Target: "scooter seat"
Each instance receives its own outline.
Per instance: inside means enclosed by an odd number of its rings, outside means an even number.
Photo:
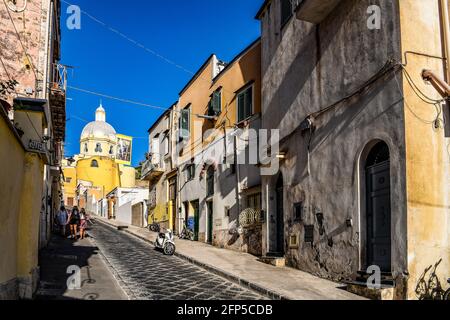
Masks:
[[[159,233],[159,237],[161,238],[165,238],[165,234],[163,233]]]

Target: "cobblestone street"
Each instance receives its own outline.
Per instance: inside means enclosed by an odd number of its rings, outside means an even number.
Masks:
[[[228,281],[207,271],[182,260],[177,257],[169,257],[154,249],[150,244],[125,233],[99,223],[96,223],[90,231],[95,243],[111,265],[115,274],[119,275],[123,288],[130,295],[130,299],[149,300],[252,300],[266,299],[264,297]]]

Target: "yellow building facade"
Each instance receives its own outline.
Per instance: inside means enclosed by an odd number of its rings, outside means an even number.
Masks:
[[[96,203],[100,200],[105,198],[108,193],[118,187],[130,188],[135,186],[136,182],[135,177],[135,169],[124,164],[116,158],[117,152],[117,135],[115,130],[110,124],[106,122],[106,110],[100,105],[97,109],[95,115],[95,120],[84,127],[80,139],[80,153],[72,158],[64,161],[63,171],[64,173],[64,184],[63,188],[64,202],[68,207],[77,206],[84,207],[88,211],[95,212]]]

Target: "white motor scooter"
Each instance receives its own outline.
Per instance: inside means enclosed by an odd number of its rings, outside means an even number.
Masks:
[[[163,251],[165,255],[173,255],[175,252],[175,247],[174,238],[172,230],[168,229],[167,229],[165,233],[159,233],[154,245],[157,249],[159,249]]]

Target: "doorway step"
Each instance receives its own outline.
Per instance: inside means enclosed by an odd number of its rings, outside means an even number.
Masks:
[[[258,261],[275,266],[276,267],[285,267],[286,265],[286,261],[285,257],[281,254],[277,253],[267,253],[267,255],[259,258]]]
[[[392,275],[392,273],[386,272],[381,272],[381,283],[380,288],[368,288],[368,281],[371,275],[366,272],[362,271],[358,271],[357,274],[353,280],[343,282],[347,285],[347,291],[373,300],[394,300],[394,293],[396,285],[395,280]]]

